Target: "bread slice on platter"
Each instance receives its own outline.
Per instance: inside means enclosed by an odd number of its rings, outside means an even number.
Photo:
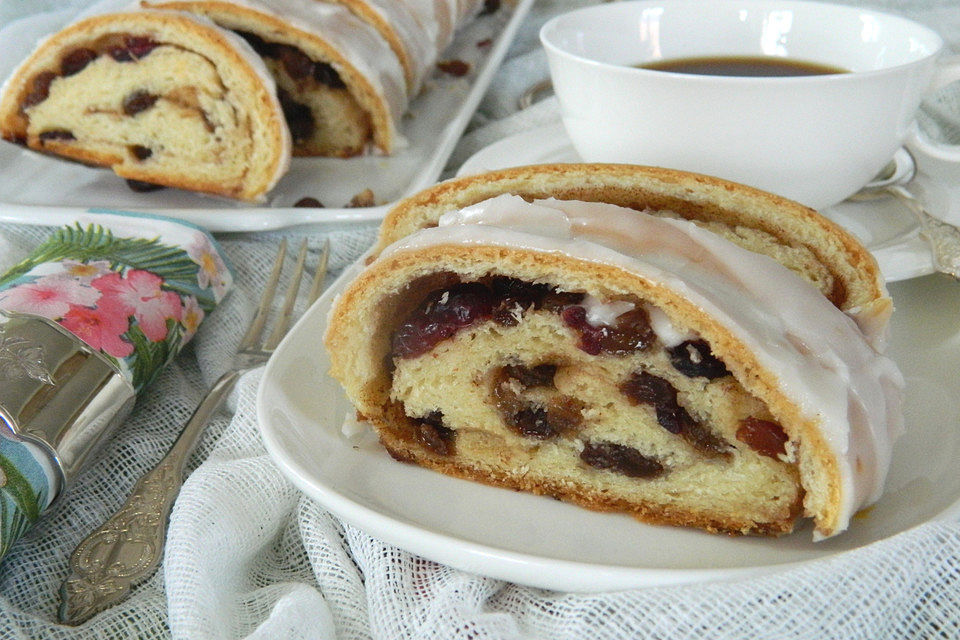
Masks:
[[[273,83],[261,60],[243,40],[205,20],[172,12],[134,11],[93,16],[67,26],[42,42],[5,83],[0,101],[0,132],[4,138],[44,153],[112,169],[124,178],[249,201],[261,201],[290,166],[291,142]]]
[[[852,236],[807,208],[744,186],[683,172],[618,165],[546,165],[505,170],[451,180],[401,202],[388,215],[370,262],[338,298],[330,314],[325,342],[331,358],[331,373],[393,457],[458,477],[555,497],[594,509],[624,512],[647,522],[692,526],[716,532],[776,535],[791,531],[801,516],[812,518],[817,539],[845,531],[854,512],[880,497],[894,440],[901,430],[902,378],[895,364],[881,353],[891,304],[874,260]]]
[[[397,143],[397,125],[408,104],[408,94],[403,69],[394,52],[375,29],[340,5],[314,0],[272,0],[268,3],[254,0],[151,0],[142,2],[143,6],[187,11],[205,16],[219,25],[242,35],[263,58],[274,77],[294,143],[294,156],[354,157],[373,149],[385,154],[393,152]]]

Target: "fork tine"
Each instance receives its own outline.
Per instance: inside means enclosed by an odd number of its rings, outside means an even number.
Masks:
[[[319,261],[316,269],[307,300],[308,305],[313,303],[319,296],[326,276],[328,265],[330,246],[329,237],[325,241]]]
[[[295,270],[290,280],[287,290],[282,309],[278,317],[272,332],[262,348],[268,352],[274,350],[286,333],[291,321],[304,270],[305,261],[307,250],[307,242],[304,238],[299,250]]]
[[[269,277],[265,285],[264,291],[255,314],[247,331],[243,337],[238,348],[239,351],[247,350],[254,346],[259,339],[271,307],[280,276],[287,249],[287,239],[282,240]]]

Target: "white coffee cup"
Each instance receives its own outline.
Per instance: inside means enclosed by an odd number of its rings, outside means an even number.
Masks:
[[[540,32],[565,127],[577,152],[585,161],[621,162],[669,167],[714,175],[777,193],[818,209],[840,202],[873,178],[909,138],[918,136],[914,117],[925,94],[960,79],[960,59],[940,59],[944,41],[931,29],[902,17],[856,7],[804,1],[756,0],[642,0],[601,4],[563,14],[548,21]],[[693,75],[635,67],[656,61],[709,56],[772,56],[839,67],[847,73],[789,77],[746,77]],[[960,160],[960,147],[938,146],[938,154]]]

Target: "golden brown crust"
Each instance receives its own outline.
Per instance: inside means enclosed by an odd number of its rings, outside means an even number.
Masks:
[[[551,197],[566,200],[600,201],[635,209],[669,210],[693,221],[712,221],[735,227],[742,226],[767,232],[786,245],[807,247],[835,277],[828,296],[841,310],[873,306],[872,313],[888,317],[891,309],[881,274],[875,260],[851,234],[811,209],[776,195],[713,177],[668,169],[628,165],[564,163],[515,167],[451,179],[396,203],[385,217],[373,255],[377,254],[394,241],[421,228],[434,225],[444,212],[456,210],[502,193],[518,194],[528,200]]]
[[[409,295],[406,285],[439,270],[458,275],[467,282],[495,273],[529,281],[548,282],[568,291],[585,291],[605,300],[627,294],[646,300],[665,311],[680,326],[688,327],[704,338],[745,390],[763,401],[792,441],[799,443],[804,486],[821,489],[805,504],[825,532],[835,519],[839,503],[840,474],[816,423],[800,415],[798,408],[780,392],[776,373],[766,369],[736,336],[677,293],[637,275],[616,268],[563,255],[487,246],[473,246],[468,256],[458,245],[439,245],[380,257],[346,288],[331,313],[325,342],[331,357],[331,375],[341,382],[358,411],[380,427],[381,436],[394,453],[439,468],[435,458],[419,456],[396,435],[397,418],[390,399],[389,339],[398,323],[397,300]],[[790,530],[786,522],[755,523],[748,527],[732,513],[725,519],[675,509],[655,511],[638,505],[631,510],[635,516],[651,521],[700,525],[712,530],[781,532]],[[583,498],[555,486],[522,486],[519,480],[494,479],[494,483],[563,497],[596,508],[613,508],[613,503],[604,504],[596,498]],[[467,469],[458,469],[455,474],[473,478],[478,474]],[[455,471],[444,465],[445,473]]]
[[[123,177],[161,183],[170,186],[251,201],[259,201],[289,163],[289,138],[279,105],[275,97],[228,34],[211,24],[205,24],[182,14],[170,12],[145,11],[94,16],[67,26],[43,42],[21,65],[9,81],[0,100],[0,132],[5,139],[25,144],[32,149],[59,155],[92,165],[110,167]],[[29,119],[21,112],[21,105],[32,88],[33,79],[41,72],[48,71],[59,74],[61,55],[111,33],[134,34],[174,44],[198,53],[215,65],[235,97],[243,96],[243,103],[252,111],[248,116],[253,137],[257,140],[257,163],[253,163],[241,180],[226,184],[214,180],[192,177],[188,171],[161,182],[161,177],[125,163],[125,158],[113,153],[100,152],[57,141],[41,142],[36,134],[28,134]]]

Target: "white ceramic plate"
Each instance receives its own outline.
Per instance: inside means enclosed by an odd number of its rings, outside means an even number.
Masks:
[[[347,159],[317,158],[294,158],[289,172],[271,192],[267,206],[254,206],[173,189],[137,194],[110,171],[87,167],[34,153],[8,142],[0,141],[0,221],[57,225],[70,223],[78,209],[94,208],[151,212],[184,219],[214,231],[263,231],[307,224],[381,219],[388,203],[435,183],[534,0],[519,0],[515,3],[504,2],[500,11],[481,17],[463,29],[441,59],[470,62],[471,72],[461,79],[436,71],[402,120],[400,132],[408,144],[390,157],[369,156]],[[0,78],[5,78],[32,51],[38,39],[59,29],[75,15],[72,11],[36,15],[12,23],[0,31]],[[345,208],[352,197],[369,187],[380,206],[364,208]],[[328,208],[294,208],[294,203],[306,196],[318,198]],[[104,0],[88,11],[97,12],[129,4],[129,0]]]
[[[850,551],[934,519],[960,517],[960,478],[955,463],[960,455],[960,401],[955,372],[960,369],[960,332],[955,311],[960,303],[960,286],[935,276],[892,284],[891,289],[897,309],[892,326],[891,353],[903,370],[908,386],[905,410],[908,433],[897,443],[884,497],[841,536],[813,544],[809,525],[781,539],[733,538],[684,529],[645,525],[626,516],[596,513],[550,499],[472,483],[394,461],[380,446],[369,428],[344,429],[345,419],[354,414],[338,383],[328,376],[328,359],[321,342],[332,300],[360,267],[354,266],[334,284],[288,335],[266,367],[258,395],[258,414],[262,437],[271,456],[300,489],[342,519],[387,542],[423,557],[471,572],[536,587],[568,591],[603,591],[658,585],[719,580],[763,574]]]
[[[862,241],[875,256],[887,281],[898,281],[934,272],[931,254],[925,240],[919,234],[919,227],[912,215],[893,199],[879,199],[871,202],[845,202],[822,211],[825,215],[848,229]],[[560,122],[520,133],[492,144],[476,153],[461,166],[457,175],[467,175],[512,166],[551,162],[576,162],[580,160]],[[943,187],[922,175],[916,179],[929,195],[942,195]],[[943,197],[930,197],[928,204],[933,214],[949,219],[949,211],[937,211],[932,202],[938,207],[950,206]]]

